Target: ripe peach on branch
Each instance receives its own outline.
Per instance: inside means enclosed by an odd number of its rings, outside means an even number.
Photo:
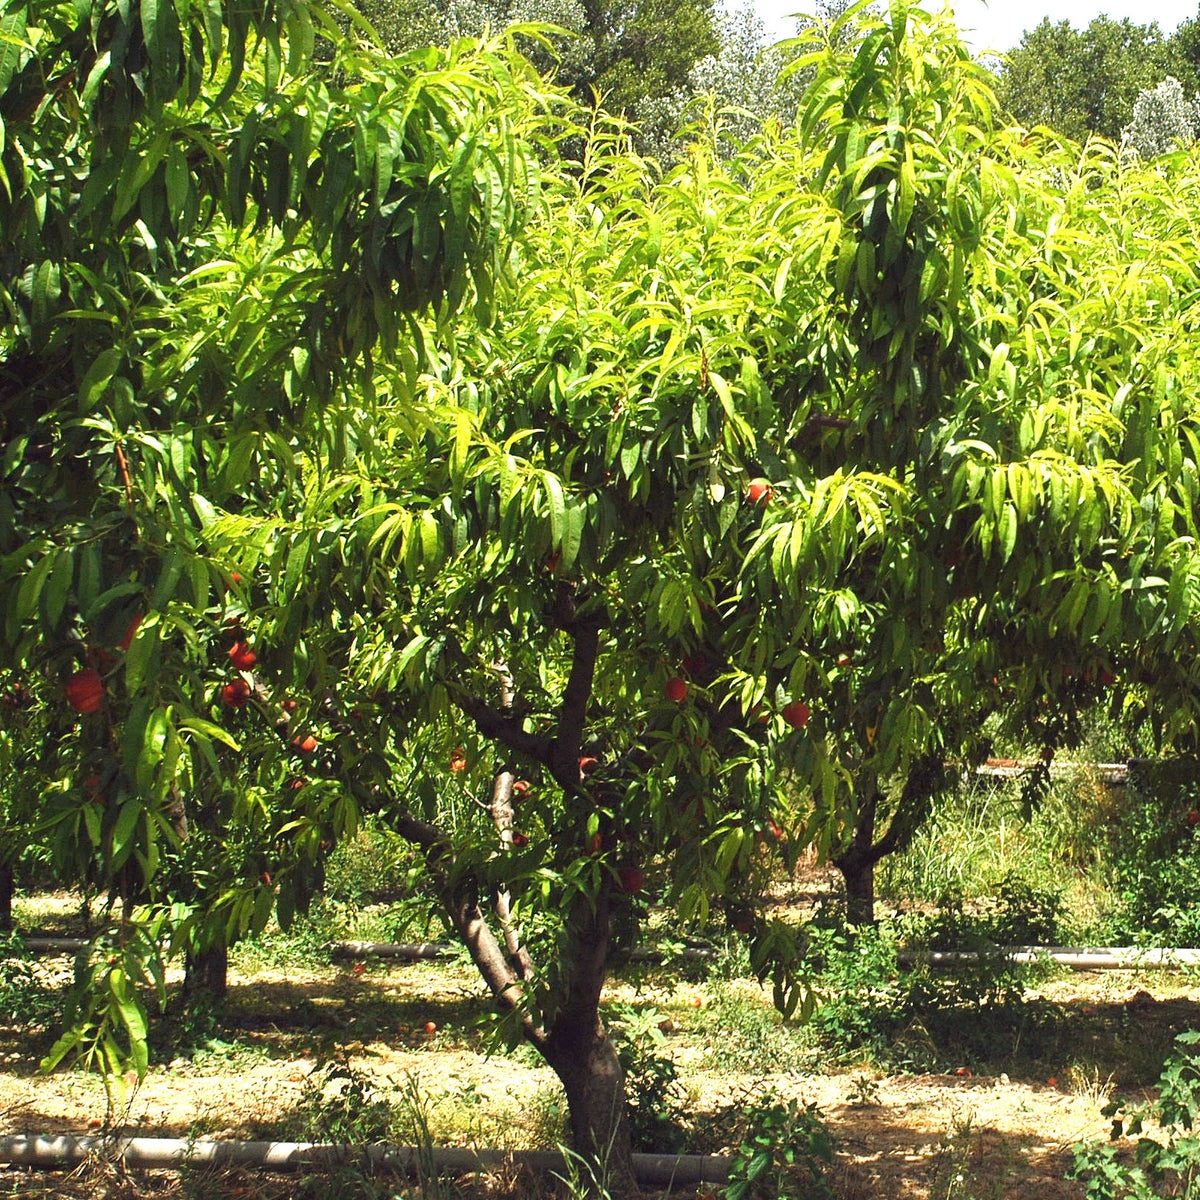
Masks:
[[[86,668],[72,674],[63,685],[64,694],[71,707],[78,713],[87,714],[97,712],[102,706],[105,693],[103,680],[99,672],[93,668]]]

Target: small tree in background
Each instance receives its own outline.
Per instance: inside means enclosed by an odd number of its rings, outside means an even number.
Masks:
[[[764,23],[751,6],[717,15],[716,30],[720,50],[697,61],[690,71],[686,86],[662,96],[650,98],[642,108],[638,132],[639,143],[665,163],[678,162],[688,139],[699,127],[724,156],[732,155],[770,120],[793,124],[809,75],[801,73],[784,78],[784,71],[793,55],[784,45],[770,44]]]
[[[1123,131],[1121,144],[1137,153],[1140,158],[1149,159],[1176,149],[1185,148],[1195,140],[1200,114],[1200,99],[1187,99],[1182,86],[1176,78],[1169,76],[1155,87],[1143,89],[1135,102],[1132,121]]]

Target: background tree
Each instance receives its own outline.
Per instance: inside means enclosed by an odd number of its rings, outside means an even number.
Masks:
[[[750,6],[716,15],[716,31],[719,49],[695,62],[684,85],[665,95],[649,98],[639,109],[638,142],[664,163],[674,163],[685,151],[686,144],[698,137],[710,141],[725,158],[733,155],[771,119],[786,125],[794,123],[803,93],[811,80],[811,72],[790,72],[786,69],[796,53],[785,44],[772,44],[762,20]],[[844,11],[845,4],[818,5],[817,19],[830,20]]]
[[[1170,37],[1173,51],[1175,55],[1173,72],[1180,80],[1187,94],[1194,94],[1200,87],[1200,16],[1194,16],[1180,22]]]
[[[1194,77],[1171,39],[1164,37],[1155,21],[1141,26],[1126,18],[1118,22],[1101,15],[1090,22],[1085,30],[1077,30],[1066,21],[1052,22],[1048,17],[1024,35],[999,69],[997,93],[1000,103],[1022,126],[1047,125],[1064,136],[1080,141],[1093,133],[1116,141],[1131,120],[1137,95],[1145,88],[1153,88],[1170,73],[1183,80]]]
[[[1170,76],[1155,88],[1142,90],[1135,103],[1132,120],[1122,133],[1122,145],[1131,149],[1143,158],[1152,158],[1175,149],[1187,148],[1195,139],[1200,112],[1200,102],[1187,98],[1179,81]]]
[[[360,11],[380,30],[386,44],[402,52],[429,44],[444,44],[456,37],[479,37],[487,27],[495,31],[523,22],[549,22],[576,36],[553,39],[552,46],[525,46],[538,66],[585,107],[600,97],[606,110],[638,121],[647,103],[685,87],[694,64],[719,50],[716,13],[711,0],[686,0],[685,4],[657,0],[454,0],[449,4],[431,4],[426,0],[400,0],[395,4],[375,0],[360,5]]]
[[[942,49],[937,80],[897,66],[912,47],[894,45],[894,26],[867,27],[876,52],[856,51],[876,68],[846,70],[835,53],[822,60],[803,121],[811,139],[827,141],[822,170],[843,228],[830,274],[838,292],[807,389],[823,395],[840,431],[827,437],[819,465],[788,456],[782,474],[796,480],[818,469],[873,471],[889,481],[905,520],[889,523],[884,508],[870,553],[846,560],[835,610],[812,588],[775,595],[772,627],[759,633],[766,655],[779,629],[813,631],[808,689],[837,715],[836,758],[852,785],[848,822],[831,843],[857,920],[871,916],[872,868],[881,856],[905,845],[945,781],[942,763],[986,754],[984,731],[999,721],[1054,746],[1078,739],[1080,714],[1093,704],[1117,704],[1111,686],[1123,663],[1174,654],[1174,635],[1163,630],[1156,592],[1140,580],[1149,559],[1182,588],[1191,571],[1188,504],[1163,509],[1142,492],[1147,428],[1175,421],[1148,392],[1137,411],[1114,400],[1141,378],[1175,378],[1181,331],[1167,321],[1161,340],[1143,331],[1163,301],[1186,324],[1190,293],[1181,261],[1179,199],[1154,202],[1163,246],[1138,252],[1165,269],[1163,283],[1077,297],[1074,272],[1106,277],[1131,218],[1124,183],[1112,152],[1101,147],[1080,166],[1076,146],[1029,146],[993,134],[977,141],[969,112],[987,129],[991,100],[953,42]],[[785,522],[770,534],[771,564],[786,563],[804,580],[803,538]],[[1071,224],[1074,251],[1045,258],[1033,249],[1059,223]],[[1187,675],[1153,705],[1193,710],[1197,684]],[[1110,348],[1081,362],[1079,344]]]
[[[443,46],[460,37],[478,38],[487,30],[498,32],[509,26],[529,23],[550,24],[576,36],[551,38],[549,44],[529,38],[522,47],[541,72],[554,75],[561,69],[567,78],[586,73],[590,48],[582,35],[586,33],[588,17],[581,0],[451,0],[443,5],[421,0],[362,0],[355,7],[371,23],[385,49],[400,54],[428,46]]]

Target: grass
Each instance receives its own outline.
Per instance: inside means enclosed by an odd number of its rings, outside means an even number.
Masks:
[[[1114,804],[1111,788],[1082,776],[1056,780],[1027,820],[1019,788],[1010,781],[984,781],[956,792],[936,810],[904,854],[889,857],[881,863],[878,880],[880,896],[894,907],[928,906],[953,893],[977,900],[989,897],[1004,880],[1023,880],[1042,889],[1052,888],[1061,899],[1062,919],[1057,935],[1063,944],[1102,940],[1117,903],[1111,889],[1110,873],[1099,852],[1105,841],[1099,834]]]
[[[817,1052],[810,1032],[797,1023],[785,1021],[770,1003],[769,995],[743,979],[716,989],[709,1003],[688,1020],[688,1033],[703,1045],[705,1065],[716,1070],[751,1074],[772,1071],[781,1063],[810,1062]]]

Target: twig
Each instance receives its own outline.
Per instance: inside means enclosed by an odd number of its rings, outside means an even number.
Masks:
[[[134,509],[134,503],[131,480],[126,459],[119,443],[114,443],[114,447],[123,480],[127,503],[130,509]]]

